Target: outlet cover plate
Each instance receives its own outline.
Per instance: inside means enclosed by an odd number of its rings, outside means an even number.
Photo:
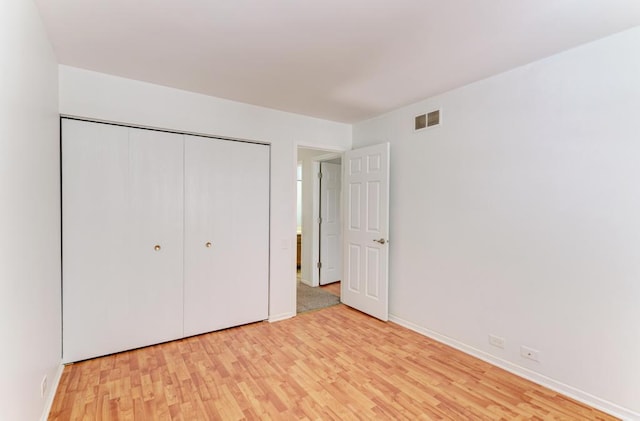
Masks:
[[[528,347],[526,346],[521,346],[521,352],[520,352],[522,357],[528,359],[538,362],[539,362],[539,351]]]
[[[489,343],[493,346],[503,349],[505,348],[505,339],[501,337],[494,335],[489,334]]]

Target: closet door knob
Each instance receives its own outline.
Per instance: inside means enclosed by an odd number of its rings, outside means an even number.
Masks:
[[[211,248],[212,247],[212,243],[210,242],[208,242],[204,245],[208,248]]]
[[[154,250],[156,251],[160,251],[161,250],[161,246],[157,244],[154,246]]]

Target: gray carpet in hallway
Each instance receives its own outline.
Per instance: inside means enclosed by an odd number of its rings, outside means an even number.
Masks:
[[[299,281],[297,282],[297,313],[302,313],[308,311],[320,309],[338,304],[340,301],[339,297],[323,290],[318,287],[311,287]]]

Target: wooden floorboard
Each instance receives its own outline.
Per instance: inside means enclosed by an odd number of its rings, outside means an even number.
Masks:
[[[341,304],[276,323],[262,322],[73,364],[65,367],[48,420],[410,420],[546,420],[551,419],[610,420],[614,418],[393,323],[383,323]]]

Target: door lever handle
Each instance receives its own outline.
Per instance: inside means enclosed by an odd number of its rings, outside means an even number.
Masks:
[[[380,244],[384,244],[388,242],[383,238],[379,238],[381,239],[374,239],[373,241],[378,243]]]

